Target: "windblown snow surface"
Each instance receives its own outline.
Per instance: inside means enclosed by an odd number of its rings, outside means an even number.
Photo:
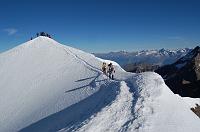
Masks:
[[[65,132],[71,131],[90,132],[102,132],[109,131],[113,132],[120,131],[145,132],[200,132],[200,126],[199,118],[192,112],[182,98],[173,94],[165,84],[162,78],[156,73],[150,72],[139,74],[126,73],[117,63],[113,62],[116,70],[115,76],[115,80],[109,80],[101,71],[101,66],[103,61],[112,62],[108,60],[103,60],[95,57],[95,56],[77,49],[62,45],[51,39],[44,37],[39,37],[1,54],[0,55],[0,75],[1,79],[0,84],[0,132],[13,132],[17,131],[26,132],[52,132],[56,131]]]

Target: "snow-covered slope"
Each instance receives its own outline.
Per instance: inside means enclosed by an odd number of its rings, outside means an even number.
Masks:
[[[200,98],[195,98],[185,97],[183,98],[186,103],[186,105],[187,103],[190,108],[197,106],[195,105],[198,104],[199,106],[200,102]]]
[[[0,131],[12,131],[19,130],[37,121],[62,110],[86,98],[92,94],[98,91],[100,87],[107,87],[107,77],[103,76],[100,70],[102,62],[100,61],[92,55],[76,49],[62,45],[51,39],[44,37],[39,37],[0,55],[0,74],[1,78],[0,85],[0,122],[1,126]],[[124,72],[120,67],[116,67],[120,71]]]
[[[183,98],[177,95],[174,95],[165,84],[163,80],[160,76],[155,73],[154,74],[150,73],[145,73],[136,78],[136,87],[138,87],[140,92],[139,93],[141,97],[139,97],[138,101],[137,101],[135,110],[137,110],[139,114],[139,116],[137,113],[137,116],[141,117],[139,121],[138,126],[143,126],[139,130],[143,131],[152,132],[172,132],[170,131],[176,132],[180,132],[199,131],[199,119],[193,112],[189,110],[187,103],[186,105]],[[139,105],[137,105],[138,102]]]
[[[110,62],[110,61],[97,58],[93,55],[89,54],[77,49],[62,45],[51,39],[44,37],[38,37],[0,55],[0,74],[1,78],[0,85],[0,131],[5,132],[20,131],[31,132],[42,131],[40,132],[53,131],[125,131],[153,132],[162,130],[167,131],[185,132],[192,131],[200,131],[200,123],[198,117],[192,113],[181,97],[174,95],[164,83],[163,79],[158,75],[154,73],[133,74],[125,72],[117,63],[113,62],[116,70],[115,76],[115,80],[109,80],[107,76],[103,75],[100,69],[103,61]]]
[[[192,49],[185,48],[183,49],[169,50],[169,49],[151,50],[146,50],[135,52],[128,52],[122,51],[118,52],[102,53],[94,53],[95,56],[105,59],[108,59],[116,61],[118,63],[122,66],[129,64],[138,63],[147,63],[156,65],[160,65],[160,66],[173,63],[180,58],[188,53]]]

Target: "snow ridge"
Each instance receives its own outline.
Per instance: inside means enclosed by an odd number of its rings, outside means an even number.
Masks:
[[[132,112],[131,114],[132,106],[132,102],[133,98],[132,93],[128,90],[130,89],[123,80],[121,83],[120,81],[120,90],[115,100],[109,105],[104,108],[98,113],[94,115],[87,121],[85,121],[83,126],[76,131],[82,132],[86,131],[90,132],[94,132],[94,131],[98,132],[109,131],[120,131],[120,129],[123,129],[125,123],[130,120],[130,117],[132,117]]]
[[[112,62],[112,61],[101,59],[77,49],[62,45],[54,40],[44,37],[39,37],[34,39],[0,55],[0,76],[2,77],[0,83],[0,131],[7,132],[13,131],[30,132],[40,131],[44,132],[61,131],[100,131],[118,131],[151,132],[160,131],[164,132],[175,131],[177,132],[200,131],[200,125],[198,117],[193,113],[189,109],[181,97],[174,95],[165,84],[162,78],[157,73],[149,72],[140,74],[126,73],[117,63],[113,62],[114,66],[116,71],[115,76],[115,80],[111,80],[101,72],[100,68],[103,62]]]

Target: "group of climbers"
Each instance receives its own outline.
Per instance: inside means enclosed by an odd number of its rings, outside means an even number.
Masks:
[[[47,38],[52,38],[50,34],[49,36],[49,34],[44,32],[41,32],[36,34],[37,37],[42,36],[49,37]]]
[[[115,72],[114,67],[112,63],[109,63],[108,65],[104,62],[103,61],[102,68],[102,72],[106,75],[111,79],[114,80],[114,74]]]
[[[50,38],[51,38],[53,37],[49,34],[44,32],[39,32],[41,33],[36,33],[36,37],[42,36]],[[34,37],[31,37],[31,41],[33,38]]]

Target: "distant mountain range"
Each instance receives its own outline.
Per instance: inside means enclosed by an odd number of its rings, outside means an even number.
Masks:
[[[121,65],[123,67],[128,64],[141,63],[145,63],[162,66],[164,65],[173,63],[178,59],[185,55],[192,50],[188,48],[178,49],[172,50],[166,49],[162,48],[164,49],[156,50],[145,50],[133,52],[128,52],[124,51],[105,53],[94,53],[95,56],[105,59],[113,60],[114,61]]]

